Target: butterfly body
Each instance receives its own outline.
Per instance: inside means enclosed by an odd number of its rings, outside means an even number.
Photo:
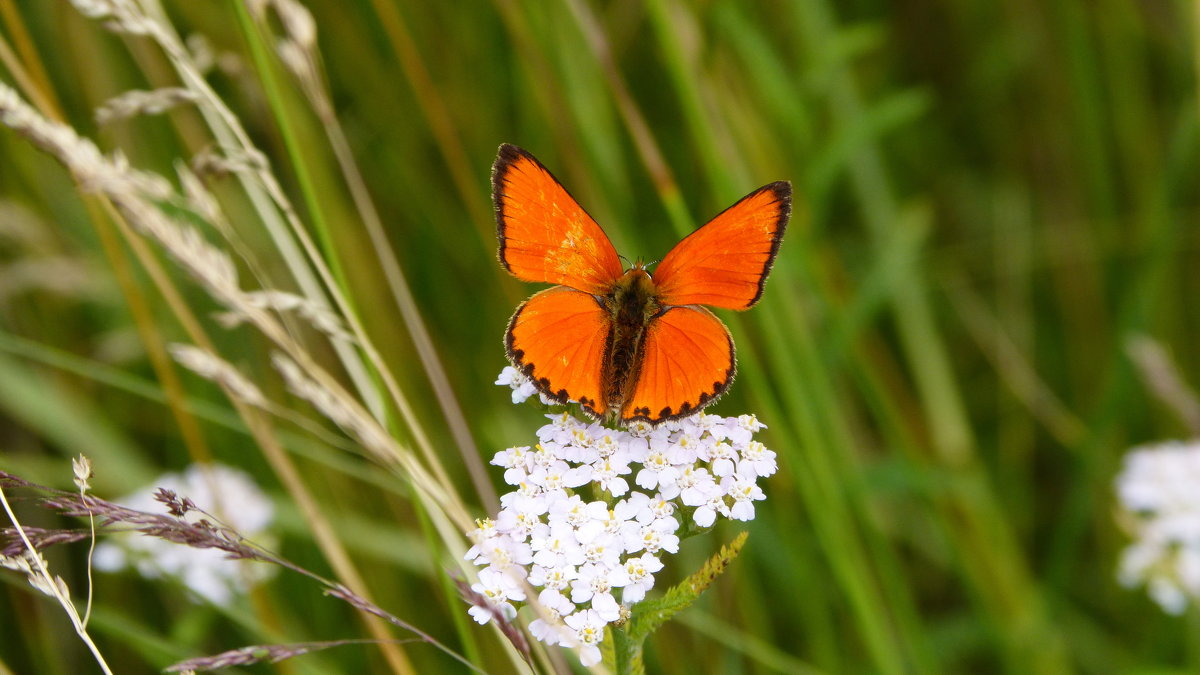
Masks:
[[[641,420],[654,424],[695,413],[723,394],[735,374],[734,342],[722,322],[700,304],[742,310],[757,302],[783,234],[790,211],[790,183],[773,183],[756,190],[680,242],[657,266],[653,275],[640,260],[625,270],[607,236],[538,160],[515,146],[503,145],[492,174],[502,265],[520,279],[557,284],[521,304],[510,321],[504,342],[513,365],[531,378],[541,393],[557,402],[577,401],[590,416],[628,422]]]
[[[612,320],[611,334],[607,342],[606,356],[602,370],[602,385],[607,398],[608,408],[618,411],[630,393],[628,389],[631,382],[636,382],[644,343],[646,327],[661,311],[656,289],[651,276],[642,267],[636,266],[626,271],[602,301]]]

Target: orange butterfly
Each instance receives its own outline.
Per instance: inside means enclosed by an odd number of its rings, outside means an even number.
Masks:
[[[509,323],[505,340],[508,357],[516,368],[531,378],[541,393],[561,403],[574,399],[590,416],[656,424],[695,413],[724,393],[735,375],[735,353],[731,336],[722,322],[700,304],[743,311],[758,302],[784,233],[791,209],[791,184],[779,181],[757,189],[676,244],[651,274],[640,260],[626,271],[606,234],[540,162],[525,150],[506,144],[501,146],[493,170],[493,199],[497,217],[500,261],[511,274],[525,281],[559,284],[536,294],[519,306]]]

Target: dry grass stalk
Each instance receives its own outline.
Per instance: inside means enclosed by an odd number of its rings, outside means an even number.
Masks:
[[[136,5],[126,0],[72,0],[72,4],[84,16],[101,21],[106,28],[114,32],[136,35],[150,35],[156,31],[157,24],[143,14]]]
[[[257,151],[247,152],[226,150],[223,154],[209,148],[196,154],[191,161],[192,169],[199,175],[217,177],[240,173],[256,173],[264,170],[269,166],[266,157]]]
[[[86,616],[81,618],[71,598],[69,587],[61,577],[52,576],[47,563],[30,535],[30,530],[22,526],[11,507],[4,489],[17,483],[6,479],[8,474],[0,471],[0,501],[13,526],[4,532],[10,543],[0,553],[0,565],[23,572],[32,586],[41,592],[56,599],[67,615],[79,637],[85,644],[104,673],[112,675],[111,669],[88,633]],[[85,499],[84,494],[91,471],[89,462],[81,456],[80,461],[75,464],[75,480],[80,489],[79,499]],[[94,530],[89,530],[85,536],[94,540]],[[18,483],[29,486],[28,482],[18,479]],[[89,585],[89,614],[91,590]],[[90,513],[82,514],[91,517]]]
[[[259,388],[232,365],[211,352],[191,345],[174,344],[169,346],[169,350],[176,362],[200,376],[219,383],[228,389],[230,393],[250,405],[261,408],[268,408],[268,402]]]
[[[351,645],[378,644],[375,640],[348,639],[340,640],[268,645],[255,645],[227,651],[219,654],[191,659],[171,665],[164,671],[186,673],[210,671],[225,668],[263,663],[277,663],[295,657],[335,647]],[[392,642],[396,644],[406,644],[416,642],[418,640],[397,640]]]
[[[1151,338],[1143,335],[1131,337],[1126,345],[1126,351],[1134,362],[1146,386],[1169,408],[1179,417],[1193,436],[1200,437],[1200,399],[1187,384],[1168,352],[1163,346]]]
[[[260,309],[270,309],[278,313],[291,312],[304,319],[314,328],[334,340],[353,341],[354,337],[345,329],[341,320],[328,306],[320,304],[306,297],[283,291],[269,289],[244,293],[244,301]],[[235,311],[219,315],[218,318],[225,327],[232,328],[243,323],[249,318]]]
[[[180,105],[197,101],[199,97],[195,92],[184,88],[170,87],[148,91],[140,90],[131,90],[108,100],[96,110],[95,119],[100,126],[116,121],[147,114],[160,114]]]

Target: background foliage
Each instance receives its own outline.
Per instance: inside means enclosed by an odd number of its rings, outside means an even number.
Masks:
[[[1200,621],[1166,616],[1140,592],[1118,587],[1113,570],[1124,536],[1113,522],[1112,480],[1129,445],[1190,433],[1142,384],[1124,349],[1141,333],[1164,343],[1191,382],[1200,382],[1198,126],[1199,10],[1190,2],[771,2],[703,1],[308,2],[335,108],[458,406],[444,409],[397,308],[319,119],[235,0],[167,3],[167,15],[181,33],[205,35],[219,59],[208,79],[241,119],[338,269],[355,306],[477,516],[489,508],[470,482],[458,448],[482,455],[529,440],[540,417],[491,384],[504,362],[500,336],[511,310],[535,288],[510,279],[497,264],[488,170],[501,141],[525,146],[552,169],[630,257],[658,258],[681,236],[756,186],[785,178],[798,187],[793,221],[762,303],[746,315],[725,314],[739,346],[740,377],[716,412],[754,412],[770,426],[763,439],[781,458],[740,559],[699,604],[655,636],[647,654],[653,672],[1194,672],[1200,668]],[[69,488],[69,457],[83,451],[97,462],[96,493],[113,498],[208,454],[254,473],[280,508],[282,553],[328,574],[305,519],[216,387],[181,370],[175,392],[147,356],[185,335],[142,268],[95,225],[107,215],[79,196],[68,172],[7,131],[0,151],[0,469]],[[161,54],[143,38],[110,34],[65,2],[0,0],[0,77],[110,150],[120,148],[134,165],[163,173],[212,144],[192,108],[98,126],[93,110],[119,92],[176,84]],[[298,432],[287,448],[380,604],[498,672],[511,667],[494,632],[463,625],[464,608],[445,587],[446,554],[426,537],[404,482],[360,457]],[[179,588],[126,575],[98,575],[92,633],[118,672],[140,672],[246,644],[365,636],[361,621],[304,579],[284,574],[233,611],[193,604]],[[58,609],[7,574],[0,609],[0,663],[12,672],[85,673],[91,662]],[[209,326],[223,354],[278,399],[287,398],[260,339]],[[387,667],[376,649],[346,647],[277,667],[285,673],[363,672]],[[687,542],[661,583],[682,579],[738,529]],[[265,234],[230,220],[272,280],[280,270]],[[84,588],[82,546],[50,556],[75,591]],[[442,654],[420,644],[403,648],[417,673],[455,667]],[[216,308],[179,273],[177,280],[202,318]],[[229,212],[251,216],[242,196],[217,186]],[[196,427],[171,414],[170,401],[185,401]]]

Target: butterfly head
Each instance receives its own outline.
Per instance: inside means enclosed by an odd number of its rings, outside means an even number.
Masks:
[[[660,307],[658,290],[650,275],[639,260],[615,282],[606,298],[606,305],[615,321],[630,327],[639,326],[659,311]]]
[[[656,296],[657,292],[655,284],[650,275],[639,262],[627,270],[613,283],[610,297],[618,300],[627,299],[635,297],[644,302]]]
[[[639,257],[626,270],[626,275],[635,271],[640,271],[645,272],[649,276],[648,268],[653,265],[656,261],[647,262]]]

